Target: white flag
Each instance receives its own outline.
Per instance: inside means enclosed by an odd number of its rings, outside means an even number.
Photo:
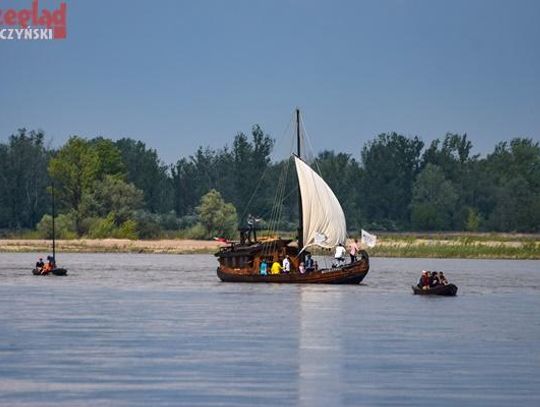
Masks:
[[[373,235],[362,229],[361,232],[361,242],[365,245],[370,248],[373,248],[376,244],[377,240],[377,236]]]

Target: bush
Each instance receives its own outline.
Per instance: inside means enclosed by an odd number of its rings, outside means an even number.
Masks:
[[[212,188],[207,194],[202,197],[199,205],[196,209],[199,221],[205,229],[205,238],[211,238],[216,236],[230,238],[235,235],[237,228],[237,211],[233,204],[225,202],[219,192]]]
[[[184,238],[193,239],[206,239],[207,237],[207,231],[205,227],[200,223],[198,223],[193,226],[189,228],[184,230],[183,236]]]
[[[167,230],[176,230],[180,228],[180,225],[181,219],[177,217],[175,212],[174,211],[170,211],[170,212],[159,215],[159,225],[162,229]]]
[[[73,239],[77,238],[76,227],[74,217],[70,214],[61,214],[56,217],[55,222],[55,237],[59,239]],[[36,227],[38,233],[40,237],[47,239],[53,239],[52,222],[52,215],[44,215]]]
[[[119,238],[130,239],[134,240],[139,238],[138,228],[139,226],[137,222],[133,220],[127,220],[113,233],[114,237]]]
[[[158,238],[161,234],[160,217],[159,215],[152,214],[147,211],[137,211],[134,215],[137,226],[137,234],[139,238],[146,239]]]
[[[467,213],[467,218],[465,228],[467,231],[474,232],[478,231],[480,226],[481,220],[480,216],[478,213],[478,211],[473,208],[468,208]]]
[[[105,218],[93,218],[90,222],[88,233],[87,237],[94,239],[113,237],[116,227],[114,221],[114,216],[111,214]]]
[[[114,219],[114,214],[110,213],[106,218],[89,218],[85,220],[89,223],[89,229],[87,237],[92,239],[109,238],[138,239],[139,236],[138,231],[138,223],[134,220],[128,220],[124,222],[119,226],[116,226]]]
[[[197,223],[197,216],[195,215],[188,215],[181,217],[179,220],[179,226],[178,224],[179,229],[188,229],[196,225]]]

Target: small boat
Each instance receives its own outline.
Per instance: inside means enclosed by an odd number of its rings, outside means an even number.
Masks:
[[[45,275],[52,274],[58,276],[63,276],[67,275],[67,269],[61,268],[56,268],[52,270],[46,274],[41,274],[43,273],[39,270],[35,268],[32,271],[33,275]]]
[[[423,289],[416,286],[412,286],[412,289],[415,295],[429,295],[452,296],[456,296],[458,289],[457,285],[451,284],[441,285],[429,288],[430,289]]]
[[[359,284],[369,271],[369,255],[363,250],[359,251],[355,261],[344,265],[332,265],[327,268],[316,267],[311,271],[303,273],[299,271],[301,264],[310,253],[306,250],[314,246],[329,250],[346,242],[347,234],[345,214],[337,198],[326,182],[301,158],[300,111],[296,109],[296,120],[297,153],[293,155],[299,188],[298,189],[299,216],[297,240],[277,238],[271,238],[261,241],[257,239],[255,227],[248,221],[249,228],[240,228],[240,242],[231,242],[214,255],[218,258],[217,276],[224,282],[324,284]],[[261,274],[260,265],[265,262],[270,265],[274,262],[279,262],[288,256],[290,260],[291,269],[288,273],[270,274]],[[283,202],[278,202],[278,206]]]
[[[51,187],[52,197],[52,247],[53,251],[52,260],[54,267],[53,269],[45,273],[43,271],[36,268],[33,269],[32,272],[33,275],[39,275],[44,276],[50,274],[57,276],[63,276],[67,275],[67,269],[61,268],[56,267],[55,236],[55,195],[54,182]]]

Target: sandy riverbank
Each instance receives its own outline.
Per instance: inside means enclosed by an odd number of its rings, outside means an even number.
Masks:
[[[427,257],[450,258],[481,258],[504,259],[540,259],[540,240],[535,236],[506,235],[502,236],[490,236],[486,235],[454,237],[435,236],[429,239],[424,236],[405,235],[400,236],[380,236],[376,247],[368,250],[369,254],[376,257]],[[215,241],[169,239],[162,240],[95,239],[79,239],[75,240],[57,240],[57,252],[78,252],[85,253],[92,252],[131,253],[162,253],[179,254],[202,253],[214,253],[225,244]],[[0,239],[0,252],[38,252],[47,253],[51,251],[51,242],[47,240],[15,239]],[[321,254],[316,249],[315,254]]]
[[[56,250],[60,252],[105,252],[152,253],[166,253],[177,254],[200,253],[212,253],[218,250],[222,243],[214,241],[192,240],[179,240],[175,239],[163,240],[140,240],[118,239],[78,239],[74,240],[56,240]],[[47,240],[11,239],[0,240],[0,252],[50,252],[52,245],[51,241]]]

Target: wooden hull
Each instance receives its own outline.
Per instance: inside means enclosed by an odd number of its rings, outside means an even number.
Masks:
[[[67,275],[67,269],[61,268],[58,268],[54,269],[50,272],[46,274],[42,274],[39,270],[35,269],[32,270],[33,275],[41,275],[43,276],[51,274],[54,275],[59,276],[63,276]]]
[[[271,283],[315,284],[357,284],[361,282],[367,274],[369,270],[369,259],[363,259],[352,264],[348,264],[341,267],[329,269],[323,269],[303,274],[296,272],[277,274],[262,275],[249,269],[233,269],[221,266],[217,270],[217,274],[220,279],[225,282]]]
[[[413,291],[415,295],[429,295],[452,296],[456,296],[458,288],[455,284],[449,284],[448,285],[444,285],[433,287],[429,289],[424,290],[416,286],[412,286]]]

